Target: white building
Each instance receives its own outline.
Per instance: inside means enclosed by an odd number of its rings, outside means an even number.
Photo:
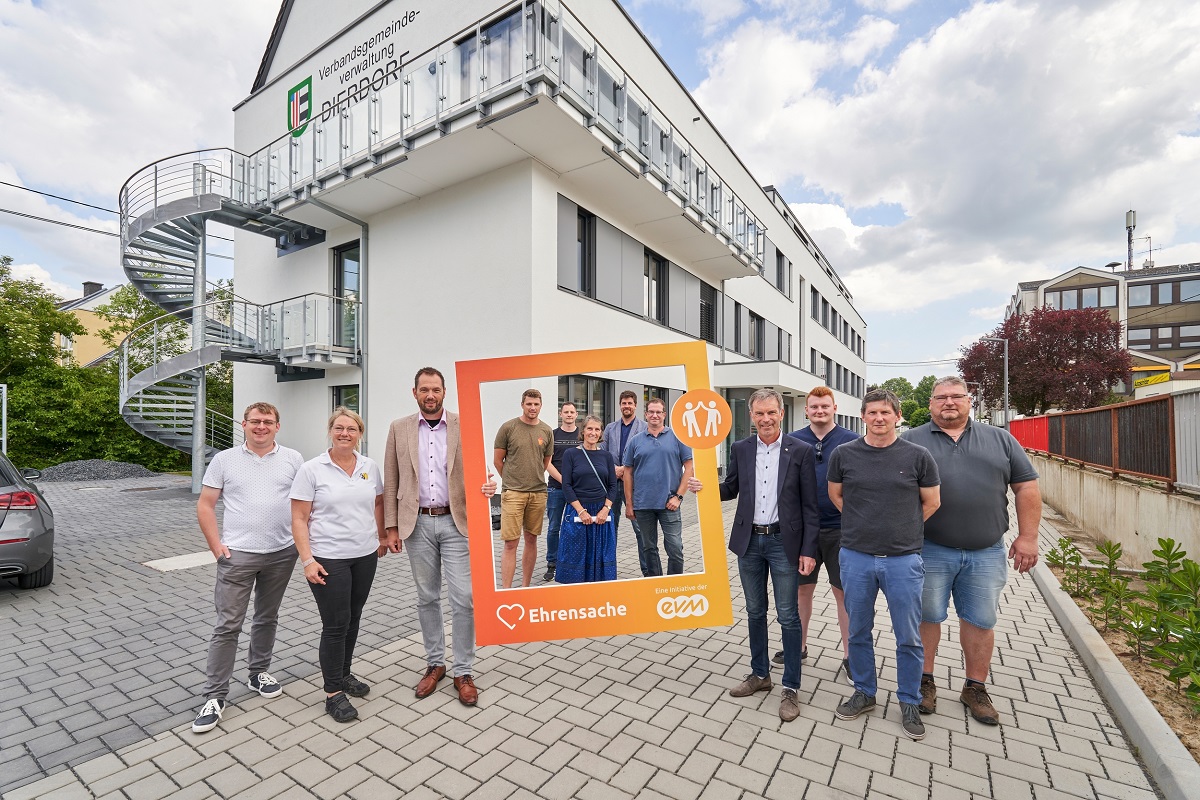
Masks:
[[[744,400],[756,387],[773,386],[792,398],[788,430],[803,426],[802,397],[822,382],[834,387],[843,424],[858,428],[858,406],[865,387],[865,324],[838,275],[774,189],[760,185],[617,2],[610,0],[392,2],[285,0],[250,96],[236,106],[234,149],[167,159],[133,176],[122,193],[127,273],[166,309],[190,315],[206,220],[236,226],[235,287],[242,300],[206,307],[205,336],[188,355],[129,376],[122,399],[127,419],[146,432],[191,433],[197,366],[218,359],[235,360],[235,409],[263,399],[282,409],[284,440],[311,456],[325,445],[324,420],[338,402],[355,402],[368,418],[367,452],[381,455],[388,420],[415,410],[410,389],[415,370],[429,364],[446,372],[451,407],[456,407],[455,360],[700,339],[710,342],[713,386],[731,401],[737,437],[749,433]],[[518,413],[522,387],[537,385],[546,399],[545,420],[555,424],[554,400],[569,398],[611,420],[620,390],[678,395],[683,369],[595,375],[582,362],[575,376],[554,376],[484,391],[485,432]]]

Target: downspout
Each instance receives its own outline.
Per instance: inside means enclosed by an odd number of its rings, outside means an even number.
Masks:
[[[360,365],[359,414],[366,420],[368,408],[368,338],[367,334],[368,296],[368,260],[369,228],[368,223],[344,212],[322,201],[315,199],[309,194],[305,201],[360,227],[359,286],[359,307],[358,312]],[[361,444],[362,454],[367,455],[368,445],[365,436]]]

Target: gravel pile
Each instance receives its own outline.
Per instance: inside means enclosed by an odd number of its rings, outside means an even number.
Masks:
[[[47,468],[41,471],[40,482],[56,482],[102,480],[111,480],[128,478],[152,477],[158,474],[141,465],[95,459],[68,462]]]

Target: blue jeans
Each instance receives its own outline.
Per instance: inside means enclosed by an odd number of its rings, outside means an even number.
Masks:
[[[547,491],[546,510],[548,521],[546,544],[546,563],[548,568],[556,566],[562,520],[566,503],[564,494],[561,488],[548,487]]]
[[[876,667],[873,643],[876,596],[882,589],[890,611],[897,650],[897,696],[902,703],[916,704],[920,703],[920,685],[923,663],[923,646],[920,633],[924,571],[921,553],[897,556],[874,556],[843,547],[840,552],[840,568],[846,608],[849,616],[849,658],[855,689],[870,697],[877,694]]]
[[[612,519],[614,524],[614,535],[618,532],[620,523],[624,517],[622,512],[624,500],[623,496],[619,496],[613,502],[610,511],[610,519]],[[638,523],[636,519],[630,521],[634,531],[635,540],[638,544],[639,565],[641,572],[645,577],[648,573],[645,553],[640,546],[641,542]]]
[[[659,576],[663,575],[658,545],[658,526],[662,527],[663,541],[668,557],[668,575],[683,574],[682,524],[680,510],[672,511],[661,509],[635,509],[635,519],[640,549],[645,559],[646,567],[645,576]]]
[[[977,550],[969,550],[947,547],[925,540],[922,554],[925,566],[925,577],[923,593],[923,622],[939,624],[946,619],[949,601],[952,595],[956,611],[960,619],[979,629],[990,630],[995,627],[1000,596],[1006,584],[1008,572],[1006,550],[1003,540],[990,547]]]
[[[780,533],[770,534],[752,534],[745,555],[738,558],[738,567],[745,598],[751,656],[751,671],[760,678],[769,677],[767,577],[769,573],[774,590],[777,617],[782,631],[784,659],[783,687],[793,689],[799,689],[801,674],[802,627],[798,612],[797,597],[799,573],[796,564],[789,562],[783,547]]]

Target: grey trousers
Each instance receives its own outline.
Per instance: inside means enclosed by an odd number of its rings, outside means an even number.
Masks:
[[[226,698],[234,667],[239,639],[252,590],[254,594],[254,614],[250,633],[248,664],[250,674],[267,671],[270,665],[277,630],[279,609],[298,556],[294,544],[279,551],[262,554],[231,550],[231,557],[218,559],[214,596],[217,620],[210,642],[207,661],[207,679],[202,693],[205,699]]]
[[[413,533],[403,542],[409,556],[418,598],[417,609],[429,666],[445,664],[445,640],[441,593],[443,572],[451,611],[453,660],[448,671],[453,678],[472,674],[475,649],[475,632],[468,543],[467,538],[459,532],[450,514],[433,517],[419,514]]]

